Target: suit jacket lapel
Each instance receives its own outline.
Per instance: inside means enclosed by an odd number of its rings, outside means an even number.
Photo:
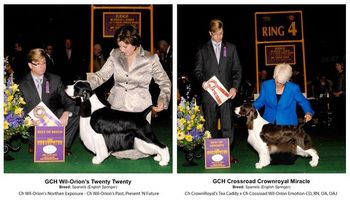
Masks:
[[[279,102],[277,103],[285,104],[286,99],[289,99],[290,98],[290,94],[292,94],[288,91],[290,91],[288,82],[286,82],[284,88],[284,89],[281,96]]]
[[[118,59],[117,57],[118,62],[122,65],[120,66],[125,70],[123,71],[129,72],[128,67],[128,65],[126,55],[125,57],[119,49],[119,52],[116,52],[120,55],[117,55]]]
[[[51,90],[51,85],[47,74],[45,74],[43,79],[42,90],[42,100],[47,106],[48,101],[49,93]]]
[[[216,63],[216,66],[219,67],[219,65],[217,61],[214,48],[212,43],[210,39],[208,43],[207,42],[208,53],[209,51],[210,60],[211,60],[215,61],[212,63]]]
[[[131,64],[133,65],[131,69],[130,68],[129,66],[129,72],[133,71],[134,70],[138,70],[136,69],[140,68],[144,66],[143,62],[144,64],[144,60],[145,54],[144,49],[142,47],[141,45],[140,48],[139,53],[136,54],[134,62]]]
[[[38,93],[33,79],[30,73],[29,73],[26,78],[27,86],[25,86],[23,87],[28,87],[28,90],[25,90],[28,92],[27,95],[33,97],[31,98],[35,99],[35,102],[40,102],[40,98]]]
[[[277,98],[276,89],[276,85],[274,81],[273,80],[271,86],[272,94],[274,95],[271,95],[271,99],[274,106],[277,106],[278,105]]]

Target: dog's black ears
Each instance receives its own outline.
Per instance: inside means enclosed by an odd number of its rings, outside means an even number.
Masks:
[[[258,115],[256,108],[251,104],[246,104],[249,105],[250,109],[249,108],[249,113],[251,113],[251,116],[254,118],[252,119],[256,119]]]
[[[253,129],[253,120],[257,118],[258,117],[258,113],[255,108],[255,107],[252,106],[250,109],[249,114],[247,117],[247,121],[246,124],[248,129]]]

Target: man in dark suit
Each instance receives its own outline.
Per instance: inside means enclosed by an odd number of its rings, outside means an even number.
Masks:
[[[14,52],[12,56],[11,57],[10,62],[12,69],[14,72],[14,80],[17,84],[29,71],[29,70],[26,65],[26,54],[23,48],[23,46],[21,42],[15,42],[14,48]]]
[[[42,101],[58,118],[63,126],[65,126],[66,137],[65,135],[66,156],[71,153],[69,149],[71,146],[79,124],[79,119],[78,112],[79,108],[75,106],[75,102],[66,95],[64,87],[59,76],[46,72],[46,63],[45,50],[37,48],[30,51],[28,55],[28,65],[31,71],[20,81],[19,86],[26,102],[24,109],[24,114],[26,115],[36,106]],[[30,137],[30,143],[29,152],[33,153],[33,137]]]
[[[52,73],[54,74],[58,74],[58,70],[55,61],[56,60],[54,54],[54,48],[52,44],[51,43],[47,43],[44,47],[44,48],[46,55],[46,72]]]
[[[68,85],[72,84],[74,80],[77,80],[82,78],[83,77],[83,73],[82,69],[83,69],[82,63],[79,51],[77,50],[73,44],[73,43],[72,39],[68,38],[67,37],[64,41],[64,48],[59,54],[58,64],[57,70],[58,68],[58,75],[60,75],[62,79],[62,81],[64,85]]]
[[[210,21],[209,30],[210,40],[199,49],[196,55],[195,69],[194,72],[196,78],[202,86],[203,89],[202,94],[202,101],[205,120],[205,128],[210,131],[213,137],[216,138],[220,137],[218,129],[218,120],[220,117],[221,125],[221,129],[222,137],[229,138],[231,149],[232,147],[234,132],[233,121],[233,107],[232,102],[236,95],[241,81],[241,67],[236,48],[233,44],[222,40],[223,38],[223,22],[217,19],[215,19]],[[207,91],[209,87],[206,81],[213,76],[215,75],[228,91],[231,98],[220,106],[218,106],[216,102]],[[233,158],[231,153],[231,162],[238,162],[238,160]]]
[[[165,40],[160,40],[158,43],[159,52],[158,53],[160,61],[164,69],[167,73],[170,78],[172,77],[172,49],[170,44]]]

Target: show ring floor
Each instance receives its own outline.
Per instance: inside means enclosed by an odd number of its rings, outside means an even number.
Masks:
[[[177,159],[178,157],[177,169],[178,173],[346,173],[346,164],[345,160],[346,156],[345,135],[345,130],[339,130],[329,127],[316,126],[308,132],[312,138],[314,148],[317,150],[320,157],[318,167],[311,167],[309,164],[310,158],[304,158],[299,156],[293,165],[270,165],[261,169],[256,169],[255,164],[258,160],[258,156],[254,149],[247,143],[247,130],[243,128],[235,128],[235,140],[233,150],[234,155],[240,162],[236,164],[231,164],[231,168],[219,169],[205,169],[204,162],[204,157],[200,159],[194,159],[198,166],[184,167],[182,165],[185,161],[184,154],[182,151],[178,151]]]
[[[152,126],[156,135],[158,136],[159,140],[168,146],[170,154],[170,163],[166,166],[160,166],[158,162],[154,161],[152,155],[151,157],[143,158],[138,160],[118,159],[113,156],[111,156],[105,160],[101,165],[94,165],[91,161],[94,155],[94,154],[87,150],[82,143],[78,135],[75,139],[71,149],[73,154],[67,157],[66,157],[64,163],[33,163],[33,154],[28,153],[28,143],[21,143],[22,147],[19,152],[11,152],[10,155],[15,158],[15,160],[9,161],[4,161],[4,172],[7,173],[172,173],[172,136],[171,119],[163,120],[152,120]]]

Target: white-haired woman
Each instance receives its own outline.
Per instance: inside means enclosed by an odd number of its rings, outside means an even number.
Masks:
[[[263,118],[271,123],[279,125],[297,125],[298,123],[296,108],[297,104],[301,106],[305,114],[305,120],[306,122],[311,120],[314,113],[312,109],[308,100],[302,94],[298,85],[289,81],[292,75],[292,69],[290,65],[286,64],[280,64],[275,67],[274,72],[273,79],[262,82],[260,94],[258,98],[253,104],[256,109],[261,109],[259,108],[265,107]]]

